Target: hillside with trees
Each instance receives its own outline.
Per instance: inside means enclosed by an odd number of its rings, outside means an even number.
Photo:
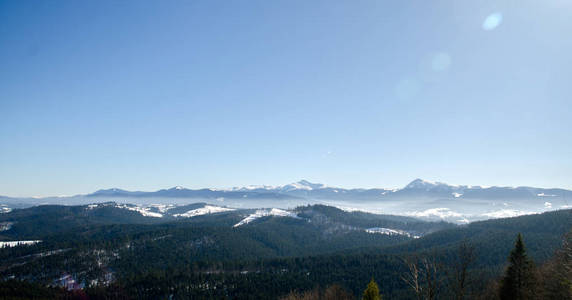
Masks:
[[[464,226],[419,221],[411,218],[348,212],[325,206],[309,206],[296,209],[297,217],[263,216],[243,226],[234,227],[242,218],[252,215],[252,210],[210,214],[178,220],[151,223],[131,222],[115,222],[116,214],[97,213],[94,217],[73,213],[74,209],[66,208],[60,213],[55,207],[43,208],[5,215],[3,220],[27,225],[2,232],[4,237],[41,238],[42,242],[30,246],[7,247],[0,249],[0,274],[3,288],[10,295],[11,285],[30,284],[39,295],[59,295],[67,292],[47,287],[67,286],[74,293],[82,292],[94,298],[114,298],[119,297],[144,299],[169,297],[222,298],[240,299],[254,297],[261,299],[317,297],[322,300],[334,295],[363,296],[365,287],[374,279],[379,293],[386,299],[402,298],[437,299],[477,299],[487,293],[498,297],[514,294],[514,275],[524,270],[535,276],[517,279],[516,287],[535,282],[534,288],[524,291],[523,295],[542,297],[550,295],[569,296],[570,234],[563,238],[572,226],[571,210],[566,210],[513,218],[476,222]],[[42,235],[28,235],[27,226],[49,225],[54,215],[62,216],[62,223],[73,227],[74,231],[46,228]],[[408,234],[391,234],[369,233],[364,229],[391,225]],[[412,238],[414,232],[427,232],[421,238]],[[512,250],[510,264],[506,261]],[[521,242],[513,243],[518,235]]]

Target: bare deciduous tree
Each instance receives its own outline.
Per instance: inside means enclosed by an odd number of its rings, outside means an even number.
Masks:
[[[468,269],[472,263],[474,263],[476,256],[475,250],[474,246],[465,240],[459,246],[457,250],[456,256],[452,260],[452,264],[451,268],[452,276],[450,276],[450,284],[453,291],[455,295],[455,299],[460,300],[465,299],[467,286],[469,284]]]
[[[402,280],[408,284],[412,288],[416,295],[417,299],[426,299],[431,300],[435,299],[440,284],[439,273],[439,268],[434,258],[424,257],[420,258],[408,258],[404,260],[409,270],[403,275],[401,276]]]
[[[425,279],[425,296],[427,300],[431,300],[435,299],[439,286],[438,269],[439,271],[438,265],[433,258],[424,257],[421,261],[423,268],[424,275]]]
[[[406,283],[412,288],[416,295],[418,300],[421,300],[423,291],[420,282],[420,275],[419,268],[417,264],[417,260],[412,258],[404,259],[404,263],[408,266],[408,271],[400,277]]]

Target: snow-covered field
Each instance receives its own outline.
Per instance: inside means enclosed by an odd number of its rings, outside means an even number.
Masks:
[[[223,207],[209,205],[205,205],[204,207],[192,210],[190,210],[184,213],[180,214],[175,214],[172,216],[177,217],[191,217],[209,214],[221,213],[222,212],[234,211],[236,209]]]
[[[14,223],[12,222],[0,222],[0,231],[7,231],[11,229]]]
[[[272,216],[287,217],[298,218],[297,214],[293,212],[288,211],[281,209],[275,208],[273,208],[269,210],[257,210],[255,213],[251,214],[232,227],[237,227],[242,225],[247,224],[260,218],[268,216]]]
[[[0,205],[0,213],[9,213],[9,212],[13,210],[9,207],[5,205]]]
[[[152,212],[150,207],[131,206],[129,205],[117,205],[116,207],[138,212],[142,215],[145,216],[149,217],[162,218],[163,214],[155,212]]]
[[[419,238],[419,236],[410,234],[411,233],[402,230],[386,228],[374,227],[376,228],[371,228],[365,229],[366,232],[374,234],[380,234],[392,236],[395,235],[403,235],[409,237],[415,238]]]
[[[150,204],[148,207],[157,209],[160,213],[165,213],[172,209],[177,207],[176,205],[172,204]]]
[[[6,241],[0,242],[0,248],[8,247],[12,247],[26,245],[32,245],[41,242],[40,240],[30,240],[26,241]]]

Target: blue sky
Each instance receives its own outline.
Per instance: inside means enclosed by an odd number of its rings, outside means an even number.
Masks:
[[[572,188],[572,2],[562,0],[532,1],[83,1],[0,1],[0,196],[39,196],[84,193],[113,186],[134,190],[152,190],[179,185],[187,187],[227,187],[254,184],[283,184],[303,179],[344,187],[401,187],[416,177],[459,184],[516,185]]]

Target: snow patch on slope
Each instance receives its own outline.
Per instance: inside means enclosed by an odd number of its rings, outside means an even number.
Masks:
[[[530,212],[518,210],[508,209],[502,209],[504,210],[500,210],[482,214],[481,215],[486,217],[493,218],[504,218],[520,216],[522,215],[535,214],[534,212]]]
[[[1,222],[0,225],[0,232],[3,231],[7,231],[11,229],[14,223],[15,222]]]
[[[377,234],[390,235],[388,236],[399,235],[403,235],[409,237],[415,238],[419,238],[419,236],[410,234],[411,233],[402,230],[386,228],[375,227],[373,228],[369,228],[364,230],[368,233]]]
[[[218,213],[230,211],[234,211],[236,209],[221,207],[208,205],[204,206],[204,207],[192,210],[190,210],[184,213],[180,214],[175,214],[172,216],[177,217],[192,217],[202,215]]]
[[[86,210],[91,210],[102,207],[109,206],[113,206],[117,205],[113,202],[107,202],[105,203],[99,203],[89,204],[87,205]]]
[[[247,224],[260,218],[268,216],[272,216],[287,217],[298,218],[297,214],[295,213],[280,209],[274,208],[270,209],[272,210],[258,210],[254,213],[245,218],[238,223],[233,226],[233,227],[237,227],[242,225]]]
[[[41,240],[31,240],[27,241],[8,241],[0,242],[0,248],[8,247],[12,247],[26,245],[32,245],[41,242]]]
[[[239,188],[232,188],[239,191],[243,191],[258,190],[258,189],[265,190],[270,190],[275,189],[275,187],[267,185],[251,185],[247,186]]]
[[[298,182],[285,186],[287,187],[285,188],[293,187],[294,189],[305,190],[310,190],[314,189],[310,186],[302,184]]]
[[[12,211],[12,209],[11,208],[4,205],[0,205],[0,213],[8,213]]]
[[[170,204],[152,204],[148,206],[151,207],[153,207],[157,209],[160,213],[165,213],[169,210],[176,207],[176,205]]]
[[[160,213],[150,211],[150,208],[146,207],[132,206],[125,205],[121,205],[117,204],[116,207],[119,208],[125,209],[138,212],[142,215],[148,217],[153,217],[160,218],[164,216]]]

